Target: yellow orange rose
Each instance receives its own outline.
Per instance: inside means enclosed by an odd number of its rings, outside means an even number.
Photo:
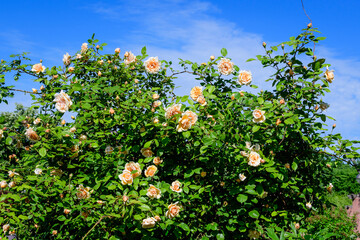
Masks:
[[[230,74],[234,71],[233,66],[234,65],[233,62],[229,61],[231,60],[226,58],[221,58],[221,59],[218,65],[218,70],[221,74],[225,75],[229,75]]]
[[[181,104],[175,104],[169,107],[165,110],[165,115],[166,119],[169,119],[175,115],[183,113],[181,111]]]
[[[125,170],[127,170],[128,171],[132,173],[132,176],[134,178],[135,178],[141,175],[142,170],[141,169],[139,163],[131,162],[130,162],[125,165]],[[135,171],[137,172],[133,173],[131,172]]]
[[[153,151],[152,153],[151,148],[142,148],[141,150],[141,154],[145,157],[152,157],[153,155]]]
[[[158,57],[149,57],[144,63],[145,68],[146,72],[151,74],[155,74],[159,72],[161,67],[161,63],[159,62]]]
[[[239,72],[239,77],[238,81],[240,85],[250,85],[250,84],[252,80],[252,75],[250,71],[247,71],[243,70]]]
[[[255,167],[259,166],[261,162],[261,158],[259,154],[256,152],[252,152],[254,151],[250,152],[248,159],[248,163],[250,166],[254,166]]]
[[[122,184],[125,185],[131,185],[133,182],[133,177],[130,171],[126,170],[124,170],[122,174],[119,175],[119,177],[121,181]]]
[[[149,166],[147,169],[146,169],[144,174],[145,174],[146,177],[153,177],[157,171],[157,167],[154,165]]]
[[[37,63],[39,64],[34,64],[32,67],[32,71],[38,74],[41,72],[43,73],[45,71],[46,67],[41,64],[43,63]]]
[[[181,186],[183,185],[177,180],[173,182],[172,181],[172,185],[170,187],[171,190],[178,193],[182,192]]]
[[[174,218],[175,217],[179,214],[180,210],[181,207],[177,204],[179,203],[177,201],[175,204],[171,204],[168,206],[168,210],[165,214],[167,218],[168,217],[170,219]]]
[[[146,194],[149,198],[153,199],[154,198],[159,199],[161,196],[161,190],[150,184],[150,186],[148,190],[147,189],[147,194]]]

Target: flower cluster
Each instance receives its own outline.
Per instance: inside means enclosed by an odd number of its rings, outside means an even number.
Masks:
[[[83,188],[85,187],[81,184],[76,188],[77,190],[77,191],[76,195],[78,199],[87,199],[91,197],[91,193],[94,191],[90,189],[90,187]]]
[[[125,169],[123,170],[122,174],[119,175],[120,180],[123,185],[130,185],[133,183],[133,179],[141,175],[142,170],[141,169],[139,163],[131,162],[130,162],[125,165]]]
[[[168,119],[169,119],[178,114],[181,114],[182,113],[181,108],[182,105],[180,104],[173,104],[173,105],[165,109],[165,118]]]
[[[191,98],[195,101],[199,103],[201,106],[205,106],[207,103],[203,95],[202,91],[202,87],[196,86],[193,88],[192,89],[190,93]]]
[[[261,163],[265,162],[262,158],[261,160],[260,154],[257,152],[261,149],[260,148],[259,144],[251,145],[251,142],[246,142],[246,147],[250,152],[250,153],[243,151],[240,152],[241,155],[248,158],[248,164],[251,166],[256,167],[260,165]],[[240,174],[239,177],[241,181],[245,180],[247,178],[242,174]],[[240,176],[241,175],[243,176]]]
[[[56,102],[56,104],[55,106],[58,111],[64,113],[69,110],[72,104],[72,102],[68,94],[67,94],[61,90],[61,92],[55,94],[55,99],[52,101]]]

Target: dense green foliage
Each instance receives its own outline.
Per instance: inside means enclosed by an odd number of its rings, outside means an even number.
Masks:
[[[247,87],[258,88],[251,81],[251,75],[229,61],[226,49],[221,49],[221,57],[211,57],[209,61],[202,65],[180,59],[181,70],[175,70],[170,62],[163,60],[159,63],[156,58],[148,58],[145,46],[135,60],[128,52],[122,59],[117,48],[114,54],[101,54],[105,43],[97,46],[98,40],[91,38],[76,56],[64,56],[64,66],[44,69],[41,64],[30,64],[23,55],[16,55],[10,63],[2,62],[0,95],[5,99],[13,87],[4,85],[6,73],[14,71],[20,80],[23,74],[29,74],[43,85],[41,91],[33,93],[34,107],[40,113],[35,117],[27,120],[26,131],[18,128],[24,122],[23,117],[11,128],[4,130],[0,140],[0,148],[10,151],[14,148],[13,138],[19,139],[23,146],[15,159],[0,156],[0,178],[3,182],[0,200],[0,223],[9,232],[15,231],[21,239],[141,239],[213,239],[258,237],[267,227],[283,226],[302,221],[315,209],[322,209],[331,178],[323,172],[330,170],[327,166],[334,158],[341,161],[359,157],[353,142],[341,138],[340,134],[326,134],[326,116],[323,111],[327,106],[321,99],[328,90],[333,77],[324,74],[325,59],[316,58],[311,47],[324,38],[314,36],[315,29],[307,28],[299,36],[270,49],[264,43],[265,55],[256,57],[266,67],[271,67],[275,73],[268,79],[274,87],[274,91],[259,91],[256,95],[245,91]],[[189,96],[175,96],[173,79],[179,74],[190,74],[204,89],[195,88]],[[62,114],[68,110],[75,116],[72,121],[65,122]],[[323,149],[331,149],[331,154]]]

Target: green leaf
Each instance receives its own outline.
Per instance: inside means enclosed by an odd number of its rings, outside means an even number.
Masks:
[[[253,218],[258,218],[260,215],[258,211],[257,210],[253,210],[249,212],[249,216]]]
[[[243,194],[239,194],[237,197],[237,201],[241,203],[243,203],[247,201],[248,197],[248,196]]]
[[[257,132],[260,128],[260,126],[258,125],[254,125],[252,129],[252,132]]]
[[[41,157],[45,157],[47,153],[46,149],[45,148],[41,148],[39,151],[39,153]]]
[[[190,231],[190,230],[189,226],[185,223],[183,223],[183,222],[178,225],[178,226],[182,228],[184,230],[188,232]]]
[[[294,120],[291,118],[286,119],[284,122],[286,123],[284,124],[291,125],[289,124],[294,124]]]
[[[223,57],[227,56],[227,49],[226,48],[222,48],[221,51],[222,56],[225,56]]]
[[[6,140],[6,145],[10,145],[12,142],[13,141],[11,137],[7,137]]]
[[[145,55],[147,50],[145,45],[141,50],[141,54],[144,55]]]
[[[259,104],[263,104],[264,103],[264,99],[261,97],[260,96],[257,100]]]
[[[183,133],[182,131],[182,135],[186,138],[189,138],[191,134],[189,131],[185,131]]]
[[[225,239],[224,235],[221,233],[220,233],[216,235],[217,240],[221,240]]]

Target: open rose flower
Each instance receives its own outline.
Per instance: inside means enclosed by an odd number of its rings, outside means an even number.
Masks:
[[[329,83],[333,83],[332,82],[334,78],[334,70],[330,70],[329,71],[328,66],[324,74],[326,78],[326,79]]]
[[[56,102],[56,104],[55,106],[58,111],[64,113],[69,110],[72,104],[72,102],[68,94],[67,94],[61,90],[61,92],[55,94],[55,99],[52,101]]]
[[[124,56],[125,56],[124,63],[127,65],[136,61],[136,58],[134,54],[130,51],[128,52],[126,52]]]
[[[306,202],[306,207],[309,209],[313,208],[312,207],[312,205],[309,201],[307,204]]]
[[[247,71],[243,70],[239,72],[239,77],[238,81],[240,85],[250,85],[250,84],[252,81],[252,75],[250,71]]]
[[[253,112],[253,122],[257,123],[261,123],[265,121],[266,119],[265,114],[264,116],[265,112],[266,111],[262,111],[258,109],[255,109]]]
[[[248,159],[248,164],[251,166],[255,167],[259,166],[261,162],[261,158],[259,154],[256,152],[252,152],[254,151],[250,152]]]
[[[151,74],[155,74],[159,72],[161,67],[161,63],[159,62],[158,57],[149,57],[144,63],[145,68],[146,72]]]
[[[34,171],[35,174],[38,175],[42,174],[42,169],[38,168],[37,167]]]
[[[233,62],[229,61],[231,60],[226,58],[221,58],[220,62],[218,64],[218,70],[221,74],[225,75],[229,75],[234,71],[233,66],[234,65]]]
[[[126,170],[132,173],[132,176],[134,178],[135,178],[141,175],[142,170],[141,169],[139,163],[131,162],[130,162],[125,165],[125,170]],[[132,172],[134,171],[137,171],[133,173]]]
[[[171,190],[178,193],[182,192],[181,186],[183,185],[177,180],[173,182],[172,181],[172,185],[170,187]]]
[[[124,170],[122,174],[119,175],[119,177],[121,181],[122,184],[125,185],[131,185],[133,182],[133,177],[130,171],[126,170]]]
[[[63,62],[65,66],[66,66],[70,65],[71,61],[71,56],[67,53],[65,54],[64,54],[63,58]]]
[[[161,157],[156,157],[153,159],[153,163],[156,165],[159,165],[164,161],[159,158]]]
[[[6,188],[8,185],[6,181],[4,180],[0,182],[0,187],[2,188]]]
[[[88,49],[88,43],[83,43],[81,47],[81,51],[80,49],[81,54],[85,53]]]
[[[202,96],[202,87],[196,86],[195,87],[191,89],[190,96],[194,101],[197,101],[198,97]]]
[[[27,129],[25,134],[28,139],[32,141],[38,141],[40,138],[37,134],[33,129],[34,128],[29,128]]]
[[[84,188],[82,184],[81,184],[75,189],[77,189],[77,193],[76,194],[79,200],[80,199],[87,199],[91,197],[92,190],[88,187]]]
[[[41,72],[43,73],[45,71],[46,67],[41,64],[43,63],[37,63],[39,64],[34,64],[32,67],[32,71],[38,74]]]
[[[196,114],[193,112],[189,110],[187,110],[184,114],[183,112],[181,119],[179,119],[179,123],[177,127],[177,131],[180,132],[189,130],[196,122],[198,118]]]
[[[152,107],[155,108],[161,106],[162,102],[158,100],[159,101],[154,101]]]
[[[149,198],[153,199],[154,198],[159,199],[161,196],[161,190],[150,184],[150,186],[148,190],[147,189],[147,194],[146,194]]]
[[[168,206],[168,210],[165,214],[167,218],[168,217],[170,219],[174,218],[175,217],[179,214],[180,210],[181,207],[177,204],[179,203],[177,201],[175,204],[171,204]]]
[[[41,119],[40,118],[36,118],[33,123],[34,124],[36,125],[40,123],[41,121]]]
[[[206,100],[202,94],[201,97],[200,95],[197,99],[197,102],[202,106],[206,106],[207,104]]]
[[[3,232],[7,233],[5,232],[9,231],[10,227],[10,225],[8,224],[6,224],[2,226],[3,230]]]
[[[156,223],[156,219],[152,217],[148,217],[150,218],[143,219],[142,224],[142,228],[143,228],[147,229],[152,228],[154,227]]]
[[[149,166],[147,169],[146,169],[144,174],[145,174],[146,177],[153,177],[157,171],[157,167],[154,165]]]
[[[153,155],[153,151],[152,153],[151,148],[142,148],[141,150],[141,154],[145,157],[152,157]]]
[[[168,119],[172,118],[175,115],[183,113],[181,111],[181,106],[183,105],[179,104],[173,104],[172,106],[168,107],[165,111],[165,118]]]

